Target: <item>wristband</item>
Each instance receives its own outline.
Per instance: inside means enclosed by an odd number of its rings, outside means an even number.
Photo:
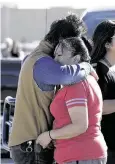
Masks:
[[[52,132],[50,130],[49,132],[49,136],[51,140],[53,140],[50,133]]]

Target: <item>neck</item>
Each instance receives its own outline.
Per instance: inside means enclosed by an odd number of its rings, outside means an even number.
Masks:
[[[111,66],[115,65],[115,54],[109,53],[107,53],[105,57],[107,59]]]

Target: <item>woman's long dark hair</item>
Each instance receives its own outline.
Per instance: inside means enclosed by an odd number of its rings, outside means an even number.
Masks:
[[[90,56],[93,48],[93,45],[92,40],[89,39],[85,36],[83,36],[81,37],[85,44],[88,50],[89,54]]]
[[[103,58],[105,57],[103,56],[105,56],[107,52],[106,47],[105,48],[106,43],[111,43],[113,35],[115,34],[115,23],[111,21],[107,20],[105,21],[104,21],[97,26],[94,32],[92,40],[93,40],[93,45],[94,43],[93,47],[94,45],[91,55],[91,63],[96,63]]]

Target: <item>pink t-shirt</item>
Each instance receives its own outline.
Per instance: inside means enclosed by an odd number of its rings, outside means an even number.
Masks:
[[[88,115],[89,123],[88,128],[86,132],[78,136],[74,137],[70,139],[64,139],[56,140],[55,146],[56,146],[54,157],[57,162],[57,163],[61,164],[64,162],[76,161],[83,160],[87,160],[103,158],[107,156],[107,148],[102,134],[100,130],[100,123],[102,115],[102,110],[103,104],[102,95],[99,87],[96,81],[92,76],[88,76],[87,80],[84,81],[70,86],[67,86],[60,90],[55,97],[50,107],[52,115],[53,115],[55,119],[53,125],[53,129],[56,129],[61,128],[71,123],[71,120],[68,111],[69,108],[76,106],[87,106],[88,110]]]

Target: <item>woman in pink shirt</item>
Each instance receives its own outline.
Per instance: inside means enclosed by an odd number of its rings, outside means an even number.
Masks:
[[[100,130],[100,123],[102,116],[103,101],[101,92],[96,80],[92,76],[88,75],[86,80],[79,83],[68,86],[64,86],[59,90],[50,106],[50,110],[54,118],[53,129],[50,131],[42,133],[37,139],[36,143],[39,143],[45,149],[52,140],[56,141],[55,142],[55,151],[54,155],[55,161],[59,164],[77,164],[75,163],[82,164],[106,164],[107,152],[107,147],[102,134]],[[74,64],[79,63],[84,61],[89,63],[90,58],[86,46],[81,38],[69,38],[61,41],[58,45],[55,50],[55,60],[63,64]]]

